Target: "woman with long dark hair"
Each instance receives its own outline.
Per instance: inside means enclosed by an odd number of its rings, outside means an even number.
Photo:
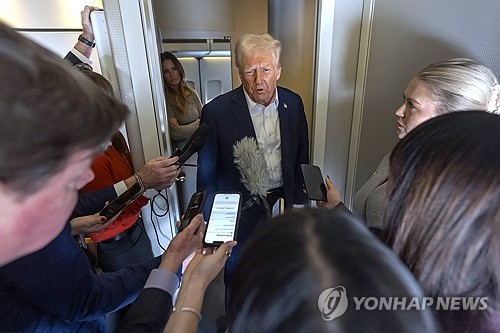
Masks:
[[[170,136],[171,137],[173,149],[177,148],[182,149],[187,140],[199,127],[202,107],[200,99],[196,91],[188,86],[184,69],[178,58],[170,52],[165,52],[160,54],[165,89],[165,93]],[[187,204],[190,197],[196,190],[196,170],[191,167],[182,168],[186,175],[185,181],[179,185],[183,209]],[[195,154],[185,163],[196,164],[197,160],[197,154]]]

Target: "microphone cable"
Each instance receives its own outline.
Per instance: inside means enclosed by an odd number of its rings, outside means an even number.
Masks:
[[[162,232],[160,227],[159,218],[166,216],[170,210],[170,204],[167,196],[161,193],[161,191],[157,191],[157,193],[151,198],[149,203],[150,207],[150,218],[154,231],[157,243],[160,248],[165,252],[166,248],[162,246],[159,236],[160,231],[164,237],[170,242],[172,238],[166,237],[166,235]],[[165,210],[162,214],[156,211],[155,206],[160,208],[161,207],[157,200],[162,199],[165,204]],[[170,231],[173,238],[174,234],[172,228],[172,222],[169,216]],[[158,228],[156,225],[158,222]],[[155,222],[156,219],[156,223]]]
[[[195,153],[201,149],[204,144],[204,140],[209,132],[209,126],[203,123],[198,128],[188,139],[182,150],[176,148],[170,157],[179,156],[178,163],[183,163],[191,157]],[[158,245],[165,251],[165,248],[160,243],[158,230],[161,232],[160,224],[158,219],[167,215],[170,211],[170,204],[167,196],[158,191],[150,200],[150,208],[151,212],[150,214],[151,222],[153,226]],[[154,206],[161,207],[156,201],[160,197],[165,203],[166,207],[164,213],[158,213]],[[170,230],[172,238],[175,236],[170,215],[169,220]],[[158,229],[153,220],[156,219],[158,224]]]
[[[152,214],[153,214],[157,217],[162,217],[166,216],[169,212],[170,210],[170,206],[169,201],[166,195],[162,194],[161,191],[157,191],[157,195],[156,193],[150,201],[151,213]],[[159,213],[155,210],[154,206],[155,206],[155,202],[158,197],[164,200],[164,201],[166,205],[165,212],[163,213]],[[161,206],[158,204],[156,204],[159,208]]]

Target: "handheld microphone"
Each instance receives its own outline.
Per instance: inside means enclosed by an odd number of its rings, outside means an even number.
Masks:
[[[192,155],[198,151],[203,147],[205,138],[209,132],[209,126],[202,122],[199,127],[191,136],[187,141],[183,148],[174,150],[174,151],[170,157],[180,156],[177,163],[185,163]]]
[[[191,156],[202,148],[204,144],[204,136],[202,137],[198,137],[194,138],[190,144],[183,147],[183,152],[179,157],[179,161],[178,159],[177,163],[185,163]]]
[[[252,195],[259,197],[261,203],[269,216],[271,215],[269,204],[267,200],[267,192],[271,187],[269,174],[262,150],[259,147],[254,137],[245,137],[233,145],[233,150],[234,162],[241,175],[241,182]],[[250,198],[248,202],[244,204],[244,207],[250,207],[254,201]]]

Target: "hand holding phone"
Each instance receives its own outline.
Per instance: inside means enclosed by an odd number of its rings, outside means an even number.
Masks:
[[[321,201],[327,201],[327,194],[326,187],[321,171],[319,167],[314,165],[302,164],[301,167],[302,171],[307,195],[310,200]]]
[[[194,217],[198,214],[202,212],[203,208],[206,198],[207,194],[207,190],[203,190],[195,193],[192,195],[188,205],[184,214],[183,215],[180,225],[177,232],[180,232],[186,228]]]
[[[108,221],[120,213],[126,206],[132,202],[142,194],[142,190],[139,183],[136,183],[129,188],[100,211],[99,215],[105,217]]]
[[[204,246],[219,246],[228,241],[236,240],[237,230],[241,205],[241,194],[237,192],[220,192],[215,194],[213,203],[203,242],[204,242]]]

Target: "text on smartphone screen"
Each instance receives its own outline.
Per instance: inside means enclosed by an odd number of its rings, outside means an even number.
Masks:
[[[240,196],[237,194],[216,194],[213,205],[206,233],[205,240],[207,243],[220,242],[225,242],[233,240],[238,215],[239,201]]]

